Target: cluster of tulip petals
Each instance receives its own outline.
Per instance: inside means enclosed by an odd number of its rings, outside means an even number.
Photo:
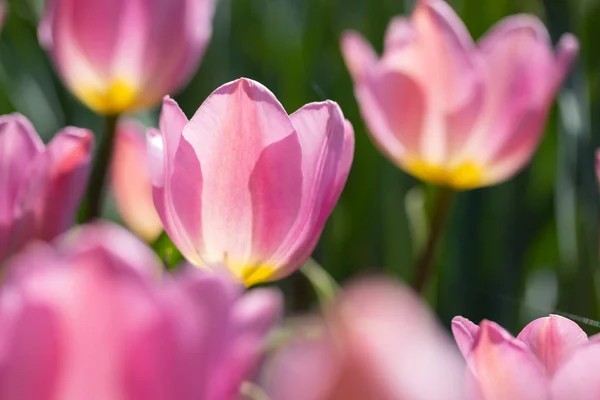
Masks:
[[[276,289],[249,287],[283,278],[298,270],[310,257],[347,181],[354,153],[354,130],[335,101],[310,103],[289,115],[271,91],[254,80],[241,78],[218,87],[189,119],[170,96],[191,78],[210,40],[214,0],[49,0],[38,33],[65,84],[77,98],[98,113],[113,115],[149,107],[163,100],[158,128],[146,129],[133,119],[120,120],[110,167],[110,180],[119,214],[129,229],[102,220],[75,226],[93,164],[94,136],[89,130],[67,127],[45,145],[24,115],[12,114],[0,118],[0,399],[169,399],[222,400],[244,398],[283,400],[597,399],[600,388],[600,339],[589,338],[573,321],[554,315],[531,322],[516,338],[492,321],[476,325],[459,316],[452,321],[455,344],[417,294],[403,285],[381,278],[360,279],[346,286],[321,314],[281,324],[282,296]],[[410,18],[397,18],[391,21],[380,58],[357,32],[346,32],[340,46],[355,85],[356,98],[375,144],[399,167],[422,180],[463,190],[506,181],[526,165],[536,150],[552,101],[578,51],[576,38],[566,34],[555,52],[542,22],[530,16],[507,17],[475,45],[455,12],[442,0],[419,0]],[[174,273],[168,272],[150,245],[164,230],[185,259]]]

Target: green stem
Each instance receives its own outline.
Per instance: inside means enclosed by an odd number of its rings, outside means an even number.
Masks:
[[[105,129],[104,136],[100,140],[95,163],[93,167],[87,192],[87,206],[84,221],[88,222],[100,217],[104,198],[106,181],[113,152],[119,115],[107,115],[105,118]]]
[[[450,212],[454,193],[452,189],[445,187],[439,187],[436,195],[434,212],[431,221],[428,239],[425,247],[422,251],[417,259],[415,266],[415,273],[416,275],[413,287],[419,293],[423,292],[433,272],[433,265],[435,258],[436,250],[442,236],[443,231]]]

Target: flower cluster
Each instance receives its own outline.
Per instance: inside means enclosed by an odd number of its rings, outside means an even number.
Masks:
[[[240,78],[216,88],[189,119],[171,96],[194,75],[211,37],[215,0],[48,0],[38,35],[65,85],[81,102],[113,123],[97,141],[88,129],[64,127],[46,146],[26,118],[18,113],[0,117],[0,399],[189,399],[224,400],[245,397],[279,400],[596,399],[600,392],[600,339],[589,337],[571,320],[555,315],[532,321],[516,338],[497,324],[483,320],[479,326],[459,316],[452,321],[454,344],[416,291],[385,278],[365,278],[345,286],[319,314],[280,324],[284,301],[278,289],[251,287],[283,279],[301,268],[311,256],[348,179],[354,155],[355,131],[335,101],[312,102],[289,114],[271,91],[253,79]],[[555,51],[544,25],[532,16],[508,16],[475,44],[460,19],[444,0],[419,0],[410,16],[391,20],[381,58],[358,32],[343,33],[340,48],[353,81],[359,107],[374,143],[398,167],[424,181],[462,191],[509,180],[531,160],[541,137],[551,105],[578,52],[578,41],[570,34],[562,36]],[[103,203],[106,174],[124,227],[86,214],[87,210]],[[158,105],[163,100],[157,128],[147,129],[132,117],[122,118],[122,114]],[[156,254],[162,240],[185,259],[171,268]],[[439,229],[433,229],[421,263],[426,278]]]

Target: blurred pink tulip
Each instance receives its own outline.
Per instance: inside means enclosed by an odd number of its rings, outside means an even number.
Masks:
[[[87,130],[69,127],[58,133],[46,147],[29,121],[20,114],[0,116],[0,263],[19,249],[27,242],[33,239],[50,240],[67,230],[73,223],[86,187],[90,168],[93,143],[93,134]]]
[[[348,32],[343,35],[341,47],[348,68],[354,80],[355,92],[364,119],[375,143],[399,167],[422,180],[459,189],[466,189],[495,184],[508,179],[528,163],[538,144],[552,100],[578,52],[578,41],[570,34],[562,36],[555,55],[548,33],[542,23],[533,16],[521,15],[504,18],[475,45],[462,22],[444,0],[419,0],[410,19],[396,18],[390,24],[386,35],[383,55],[380,59],[362,36],[355,32]]]
[[[556,400],[583,399],[596,399],[600,397],[600,339],[592,337],[589,341],[587,336],[576,323],[566,318],[554,315],[536,320],[527,325],[516,338],[512,336],[500,326],[490,321],[482,321],[479,326],[461,317],[453,318],[452,329],[457,343],[467,362],[466,386],[468,399],[499,400],[508,399],[521,400],[549,399]]]
[[[149,242],[156,240],[163,230],[162,224],[154,206],[152,195],[152,185],[148,171],[148,163],[146,153],[146,143],[144,127],[134,120],[127,120],[119,123],[117,130],[115,147],[112,159],[111,178],[114,196],[119,214],[128,227],[145,240]]]
[[[5,0],[0,0],[0,29],[4,24],[8,10],[8,5],[7,5]]]
[[[354,137],[352,128],[336,103],[330,101],[308,104],[289,116],[271,92],[259,83],[248,79],[239,79],[220,87],[204,102],[190,121],[171,98],[164,99],[159,132],[149,133],[149,153],[155,205],[168,234],[188,261],[198,266],[224,263],[246,285],[282,278],[301,266],[314,249],[326,220],[337,202],[348,175],[353,155]]]
[[[458,400],[464,399],[462,380],[464,373],[464,363],[454,345],[430,312],[413,292],[402,286],[388,281],[371,279],[351,285],[331,308],[326,311],[324,321],[302,322],[302,334],[293,338],[266,366],[264,376],[264,386],[271,400],[427,400],[431,399]]]
[[[46,12],[39,29],[40,42],[48,49],[61,77],[73,93],[85,104],[99,113],[112,114],[152,106],[158,103],[163,96],[179,89],[188,81],[196,70],[211,36],[215,0],[47,0]]]
[[[9,267],[9,274],[0,292],[0,399],[107,399],[150,400],[157,399],[224,400],[237,398],[240,383],[251,374],[261,359],[265,336],[277,319],[280,306],[279,294],[266,289],[243,293],[241,287],[225,276],[188,268],[180,276],[160,275],[161,267],[153,252],[134,236],[116,225],[99,223],[83,227],[59,240],[56,246],[32,246],[15,258]]]

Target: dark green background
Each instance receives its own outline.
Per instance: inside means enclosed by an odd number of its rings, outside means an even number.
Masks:
[[[535,13],[545,21],[555,41],[566,30],[580,37],[582,54],[551,115],[543,142],[531,165],[511,181],[495,187],[462,193],[457,196],[446,237],[437,260],[437,276],[427,297],[445,323],[457,313],[478,321],[483,318],[496,320],[514,331],[531,319],[553,312],[580,317],[590,332],[597,332],[599,279],[598,265],[598,189],[594,171],[594,150],[600,143],[600,79],[600,2],[596,0],[459,0],[451,2],[476,39],[503,16],[519,12]],[[272,90],[290,113],[308,102],[329,99],[337,101],[356,129],[356,154],[348,183],[314,256],[338,281],[369,271],[381,271],[408,281],[412,276],[412,245],[422,224],[423,211],[428,212],[433,191],[393,166],[379,154],[368,138],[355,101],[351,81],[339,52],[339,36],[346,29],[358,29],[380,51],[388,20],[411,9],[413,1],[391,0],[220,0],[215,18],[213,39],[195,79],[175,98],[190,117],[207,95],[219,85],[242,76],[259,80]],[[42,7],[40,0],[8,0],[10,11],[0,39],[0,113],[18,111],[28,116],[46,140],[63,125],[77,125],[101,131],[103,120],[84,108],[62,86],[37,42],[36,26]],[[279,284],[285,289],[291,309],[303,308],[315,298],[299,273]],[[156,109],[138,116],[148,125],[156,124]],[[106,216],[114,218],[115,212],[109,205]]]

